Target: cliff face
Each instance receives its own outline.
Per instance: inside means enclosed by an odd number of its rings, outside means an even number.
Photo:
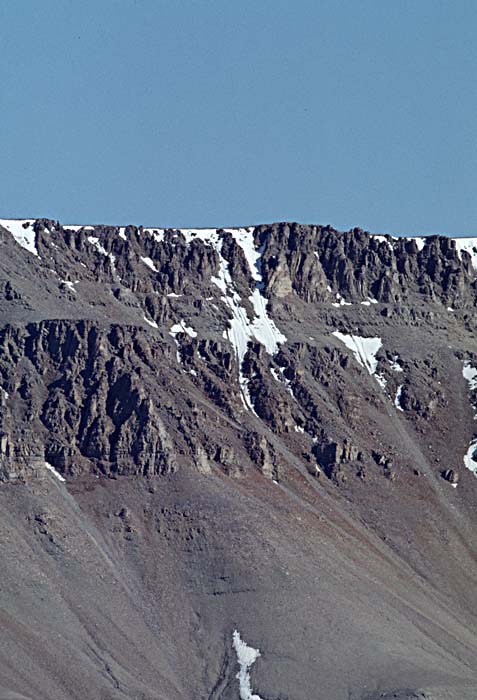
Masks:
[[[38,684],[9,665],[0,680],[6,697],[71,697],[138,698],[239,697],[232,631],[240,628],[263,652],[252,673],[261,696],[323,699],[393,697],[463,698],[475,696],[475,555],[477,363],[476,331],[477,239],[397,238],[286,223],[240,229],[194,230],[63,226],[51,220],[5,221],[0,221],[0,493],[4,510],[6,581],[41,570],[50,588],[55,580],[68,592],[60,601],[79,668],[92,668],[88,681],[72,681],[59,661],[54,671],[38,658],[36,633],[7,585],[4,596],[5,615],[24,624],[22,635],[12,626],[0,648],[5,664],[15,644],[37,668]],[[131,650],[150,644],[149,657],[127,661],[109,625],[116,620]],[[86,644],[75,604],[84,575],[90,578]],[[53,656],[61,624],[47,624],[43,637]],[[124,581],[127,591],[103,592],[104,576]],[[20,600],[35,601],[36,590],[22,580]],[[97,638],[94,633],[105,605],[109,622]],[[12,563],[8,544],[13,526],[17,561]],[[49,591],[37,625],[54,603]],[[163,627],[178,626],[168,642]],[[107,560],[109,574],[98,573]]]

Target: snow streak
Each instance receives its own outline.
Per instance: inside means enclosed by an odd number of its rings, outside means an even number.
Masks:
[[[0,219],[0,225],[9,231],[19,245],[32,254],[39,257],[39,255],[35,243],[35,235],[32,224],[34,223],[34,220],[14,220]]]
[[[471,471],[477,478],[477,439],[475,436],[470,443],[466,454],[463,459],[465,467]],[[475,391],[477,388],[477,368],[473,367],[469,361],[465,361],[463,368],[463,377],[467,380],[469,387],[469,391]],[[474,412],[474,420],[477,420],[477,405],[473,404],[472,405]]]
[[[250,674],[249,669],[261,655],[259,650],[249,646],[242,640],[239,633],[236,629],[233,633],[233,644],[237,657],[237,659],[240,669],[236,676],[239,683],[239,692],[241,700],[261,700],[260,696],[253,693],[251,686]]]
[[[380,386],[384,389],[386,384],[384,377],[376,373],[377,363],[376,354],[382,346],[382,342],[381,338],[365,337],[345,334],[335,330],[332,334],[345,344],[347,348],[351,350],[357,362],[362,366],[367,369],[370,375],[374,377]]]

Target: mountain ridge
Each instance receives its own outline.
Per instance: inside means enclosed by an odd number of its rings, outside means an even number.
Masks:
[[[400,238],[289,223],[230,229],[147,229],[140,227],[70,227],[43,218],[26,225],[0,220],[0,487],[6,587],[1,600],[11,631],[0,644],[0,690],[41,698],[234,698],[248,685],[235,679],[240,669],[233,647],[233,631],[261,654],[250,669],[252,691],[263,697],[370,700],[380,697],[460,699],[477,688],[475,669],[476,550],[474,537],[477,463],[475,458],[477,239],[465,238],[465,246],[441,236]],[[66,657],[53,664],[63,623],[48,620],[55,606],[54,581],[62,588],[59,604],[71,652],[84,676],[68,677]],[[34,607],[37,589],[27,581],[45,580],[44,604],[36,615],[50,660],[43,660],[25,610]],[[11,665],[11,648],[22,649],[27,669],[34,666],[39,680]],[[8,541],[16,542],[16,561],[12,561]],[[146,642],[151,655],[140,656]],[[79,613],[76,597],[88,613]]]

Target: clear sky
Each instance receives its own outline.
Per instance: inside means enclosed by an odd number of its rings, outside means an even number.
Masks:
[[[68,223],[102,223],[171,226],[230,226],[289,220],[400,234],[440,233],[477,235],[477,0],[36,0],[0,0],[0,217],[50,217]]]

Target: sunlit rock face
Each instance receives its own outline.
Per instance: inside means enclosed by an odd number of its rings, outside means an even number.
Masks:
[[[287,223],[244,228],[181,230],[136,227],[72,226],[43,219],[0,222],[0,556],[1,570],[0,698],[17,698],[157,698],[371,700],[382,698],[474,699],[477,695],[476,650],[477,365],[476,324],[477,239],[407,238]]]

